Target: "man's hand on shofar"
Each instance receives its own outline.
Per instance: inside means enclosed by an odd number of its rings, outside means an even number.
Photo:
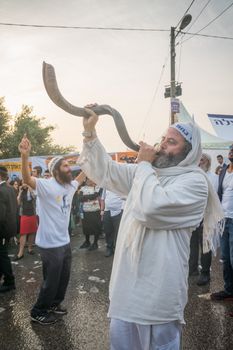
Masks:
[[[21,155],[25,155],[29,156],[31,149],[31,144],[26,135],[25,133],[18,147],[18,149],[21,154]]]
[[[90,117],[85,118],[84,116],[83,121],[84,130],[90,132],[95,131],[95,126],[98,120],[98,117],[95,112],[93,112],[90,108],[97,106],[97,104],[89,104],[85,106],[85,109],[89,116]]]
[[[140,148],[136,162],[138,163],[142,161],[147,161],[151,163],[155,160],[156,155],[156,151],[154,147],[145,143],[146,142],[141,141],[139,142]]]

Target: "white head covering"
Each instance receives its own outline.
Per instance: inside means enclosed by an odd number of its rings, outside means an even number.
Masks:
[[[211,161],[212,163],[211,156],[210,155],[206,153],[202,153],[202,158],[206,158],[204,159],[208,161],[208,165],[206,169],[207,170],[203,169],[206,171],[210,171],[209,170],[211,166]]]
[[[206,153],[202,153],[202,157],[206,158],[211,164],[211,156],[210,155]]]
[[[57,157],[52,158],[48,164],[48,169],[51,175],[53,175],[53,172],[55,165],[61,160],[65,158],[61,156],[55,156]]]
[[[192,143],[192,124],[190,123],[176,123],[170,126],[173,128],[174,128],[181,133],[181,134],[188,142]]]

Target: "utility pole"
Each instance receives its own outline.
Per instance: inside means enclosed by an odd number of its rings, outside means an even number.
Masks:
[[[176,83],[175,76],[175,60],[176,56],[175,47],[175,39],[187,25],[191,22],[192,18],[191,14],[187,14],[179,21],[180,25],[177,31],[176,30],[177,27],[171,27],[170,36],[170,86],[166,86],[165,89],[164,97],[166,98],[170,97],[170,116],[169,125],[173,124],[177,121],[176,117],[176,113],[179,113],[179,100],[175,98],[182,95],[181,83]]]
[[[170,109],[171,107],[170,116],[170,125],[175,123],[176,122],[175,113],[173,110],[172,106],[172,102],[173,100],[176,96],[176,90],[175,71],[175,59],[176,55],[175,50],[175,27],[171,27],[170,38]]]

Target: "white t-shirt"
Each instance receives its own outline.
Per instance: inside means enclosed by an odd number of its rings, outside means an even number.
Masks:
[[[53,248],[62,246],[68,244],[70,240],[68,229],[71,207],[73,196],[79,185],[76,180],[72,181],[71,184],[61,185],[54,178],[48,179],[40,179],[36,179],[36,191],[39,201],[37,202],[39,214],[39,225],[36,236],[36,243],[39,247],[46,248]]]
[[[233,218],[233,173],[230,173],[226,172],[223,182],[223,187],[222,206],[223,210],[226,218]]]
[[[110,211],[110,216],[113,217],[121,213],[122,208],[123,204],[123,201],[120,196],[119,196],[113,192],[105,189],[104,190],[102,194],[102,198],[105,202],[105,211]]]

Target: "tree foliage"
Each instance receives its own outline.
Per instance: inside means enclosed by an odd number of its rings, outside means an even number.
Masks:
[[[4,150],[6,140],[9,132],[10,130],[10,121],[11,117],[9,113],[6,109],[4,105],[4,97],[0,97],[0,153],[3,148]]]
[[[14,117],[7,111],[4,105],[4,98],[0,98],[0,158],[4,159],[9,158],[19,157],[18,145],[25,133],[31,142],[32,147],[31,155],[41,155],[64,154],[72,152],[75,150],[73,146],[63,147],[53,143],[51,133],[54,131],[55,127],[51,125],[45,126],[43,124],[44,118],[40,118],[34,115],[33,114],[33,108],[26,105],[22,105],[22,110]]]

